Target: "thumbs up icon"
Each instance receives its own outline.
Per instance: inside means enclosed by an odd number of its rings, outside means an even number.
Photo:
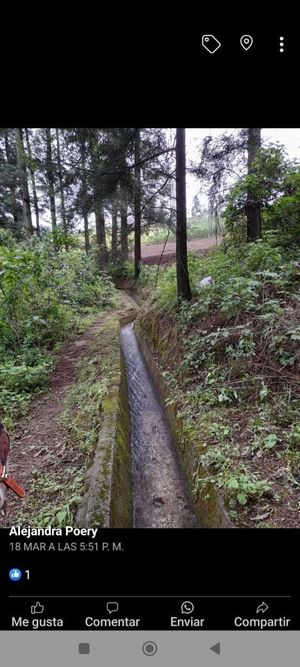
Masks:
[[[42,614],[44,611],[44,607],[40,602],[36,602],[36,604],[31,606],[31,614],[35,615],[36,614]]]

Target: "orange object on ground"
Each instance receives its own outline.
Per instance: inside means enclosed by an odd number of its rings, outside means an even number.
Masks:
[[[24,490],[12,477],[8,476],[2,477],[4,469],[4,466],[0,465],[0,483],[2,482],[3,483],[17,495],[22,498],[23,498],[27,495],[26,494]]]

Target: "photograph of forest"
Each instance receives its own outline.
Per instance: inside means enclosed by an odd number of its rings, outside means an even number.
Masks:
[[[29,525],[38,527],[197,528],[300,528],[300,129],[276,128],[47,128],[0,128],[0,526]]]

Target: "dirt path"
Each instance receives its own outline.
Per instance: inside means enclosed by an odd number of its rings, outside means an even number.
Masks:
[[[61,468],[74,465],[74,469],[78,464],[68,446],[68,429],[58,422],[58,417],[62,411],[64,397],[74,380],[76,366],[103,325],[105,320],[112,313],[108,312],[100,315],[98,320],[74,341],[63,345],[56,368],[52,376],[49,389],[32,401],[27,415],[18,422],[12,438],[11,447],[10,473],[24,488],[28,493],[28,487],[37,474],[49,472],[49,480],[53,475],[53,471],[61,472]],[[21,501],[11,491],[9,495],[5,520],[1,523],[1,527],[7,527],[13,524],[21,507],[26,512],[26,498]],[[122,314],[133,305],[132,299],[120,291],[118,294],[119,306],[115,314]],[[61,473],[57,479],[60,484]]]

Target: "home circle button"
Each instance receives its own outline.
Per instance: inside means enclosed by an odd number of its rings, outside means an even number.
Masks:
[[[148,641],[143,644],[142,649],[143,653],[147,656],[152,656],[156,654],[158,650],[158,648],[155,642],[151,641]]]

